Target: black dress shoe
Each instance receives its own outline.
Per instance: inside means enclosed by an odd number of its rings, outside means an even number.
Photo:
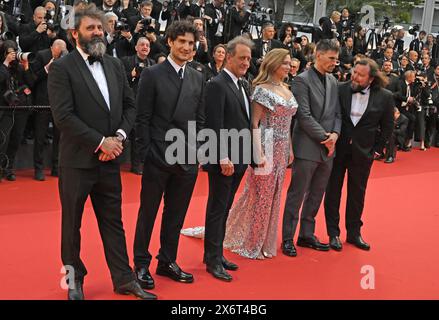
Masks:
[[[207,272],[211,274],[216,278],[220,280],[228,282],[232,281],[232,276],[229,274],[227,272],[223,266],[221,265],[217,265],[211,266],[207,265],[206,270]]]
[[[132,295],[140,299],[145,300],[156,300],[157,296],[154,294],[143,290],[140,285],[136,280],[134,280],[130,282],[117,288],[114,289],[115,293],[123,295]]]
[[[34,179],[38,181],[45,181],[45,175],[43,171],[43,170],[36,169],[34,175]]]
[[[9,172],[7,173],[6,174],[6,180],[11,181],[16,181],[16,176],[13,172]]]
[[[68,300],[84,300],[83,286],[83,282],[79,280],[75,280],[74,283],[74,288],[70,288],[70,286],[69,285],[68,294]]]
[[[354,245],[358,248],[364,250],[370,250],[370,245],[365,242],[362,238],[360,234],[359,236],[353,237],[347,237],[347,242]]]
[[[330,248],[336,251],[342,251],[342,244],[339,237],[337,236],[333,237],[330,237],[330,241],[329,244]]]
[[[294,244],[293,240],[286,240],[282,242],[281,249],[283,254],[291,257],[295,257],[297,256],[297,252],[295,247]]]
[[[303,238],[299,237],[297,243],[298,246],[303,247],[311,248],[320,251],[329,251],[330,248],[328,244],[324,244],[319,241],[314,235],[312,238]]]
[[[235,271],[238,269],[238,265],[235,264],[235,263],[228,261],[223,255],[222,260],[222,264],[224,268],[224,269],[228,270]]]
[[[395,161],[393,157],[391,156],[387,158],[384,162],[385,163],[393,163]]]
[[[139,268],[136,267],[135,270],[136,278],[138,282],[143,289],[154,289],[155,285],[154,280],[151,275],[148,269],[143,267]]]
[[[156,274],[159,275],[168,277],[175,281],[181,282],[184,283],[192,283],[194,280],[193,275],[185,272],[181,270],[181,269],[175,262],[171,263],[167,263],[159,262],[156,270]]]

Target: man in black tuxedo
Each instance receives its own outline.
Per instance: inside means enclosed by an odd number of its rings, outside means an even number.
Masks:
[[[102,14],[93,4],[84,9],[75,11],[75,27],[71,34],[76,43],[76,49],[66,56],[52,63],[48,77],[48,93],[54,119],[61,133],[60,148],[59,190],[62,208],[62,260],[68,271],[67,277],[69,282],[68,300],[84,300],[83,283],[87,271],[80,257],[80,230],[83,211],[86,200],[90,196],[104,246],[105,254],[110,271],[115,292],[119,294],[131,294],[142,299],[156,299],[155,295],[143,291],[129,265],[124,231],[121,219],[121,185],[119,157],[123,149],[122,144],[131,130],[135,117],[135,107],[132,93],[125,76],[123,65],[119,60],[106,55],[103,29]]]
[[[331,39],[338,38],[337,28],[337,24],[338,24],[341,18],[341,14],[337,11],[333,11],[330,18],[328,17],[324,18],[321,22],[322,22],[322,30],[321,39]]]
[[[167,30],[168,44],[171,50],[167,60],[144,70],[141,76],[138,89],[136,131],[137,139],[146,149],[142,182],[141,202],[138,216],[134,246],[134,260],[137,276],[143,288],[154,288],[154,281],[149,271],[152,256],[149,251],[150,239],[161,200],[164,195],[164,205],[160,236],[160,246],[156,274],[168,277],[178,282],[193,283],[193,275],[181,270],[176,261],[180,231],[182,227],[196,181],[198,170],[197,162],[192,157],[197,148],[193,130],[189,130],[196,122],[196,130],[202,129],[204,122],[204,82],[202,74],[186,65],[187,61],[191,59],[196,38],[196,31],[192,23],[185,21],[175,21]],[[177,151],[177,159],[174,158],[174,152],[169,152],[176,143],[186,151],[185,155]],[[179,132],[178,140],[171,144],[169,132]]]
[[[419,53],[422,49],[424,46],[424,38],[425,38],[427,34],[426,31],[422,30],[421,32],[420,30],[419,36],[415,39],[411,41],[409,46],[409,50],[413,50]]]
[[[224,43],[224,32],[225,16],[226,12],[223,6],[225,0],[214,0],[210,3],[206,4],[205,9],[205,14],[204,18],[207,19],[207,30],[208,38],[211,43],[212,48],[219,44]]]
[[[51,63],[67,53],[66,44],[63,40],[58,39],[52,44],[51,48],[40,51],[36,54],[35,60],[31,64],[31,68],[36,78],[33,89],[34,93],[34,103],[38,106],[49,106],[49,101],[47,85],[47,76]],[[50,110],[36,110],[34,113],[34,128],[35,132],[34,149],[34,165],[35,171],[34,178],[39,181],[45,180],[44,167],[44,160],[43,155],[47,133],[52,116]],[[58,169],[58,146],[59,134],[57,128],[53,127],[54,133],[52,155],[52,174],[56,176]]]
[[[262,30],[262,38],[254,41],[255,45],[252,51],[252,63],[258,68],[259,68],[266,54],[270,51],[275,48],[287,48],[278,40],[274,39],[275,33],[275,28],[272,22],[268,22],[263,25]]]
[[[410,70],[405,72],[405,80],[401,81],[401,95],[396,98],[396,105],[399,109],[401,113],[409,119],[409,123],[407,129],[405,146],[404,144],[402,151],[410,151],[412,144],[412,140],[415,128],[416,118],[416,97],[418,94],[418,88],[414,84],[416,77],[416,71]]]
[[[324,202],[327,230],[330,240],[330,246],[337,251],[343,250],[339,240],[340,232],[339,226],[340,212],[339,214],[341,196],[346,170],[348,175],[348,187],[346,213],[347,242],[353,244],[360,249],[369,250],[371,246],[362,239],[360,229],[363,224],[361,220],[367,184],[374,157],[375,150],[381,150],[385,143],[392,135],[394,121],[393,116],[394,101],[391,92],[385,89],[387,79],[382,75],[376,62],[366,58],[357,62],[354,68],[351,80],[340,85],[339,92],[342,116],[342,124],[341,133],[336,145],[336,155],[333,167],[326,191],[325,201]],[[380,130],[380,138],[377,139],[378,130]]]
[[[206,109],[207,127],[215,132],[217,137],[221,137],[221,130],[243,130],[248,129],[248,139],[241,142],[238,148],[231,148],[230,137],[228,145],[219,145],[218,152],[213,163],[209,162],[204,168],[208,171],[209,181],[209,193],[206,211],[205,237],[204,248],[204,260],[207,266],[207,271],[220,280],[231,281],[233,277],[225,270],[236,270],[239,266],[226,260],[223,255],[223,243],[225,235],[227,217],[233,203],[234,197],[243,176],[251,159],[251,149],[244,149],[251,146],[250,131],[250,104],[249,95],[242,86],[241,79],[246,73],[250,65],[252,42],[244,37],[237,37],[227,44],[226,66],[222,72],[208,83],[206,87]]]
[[[393,48],[391,48],[387,47],[384,51],[384,55],[383,59],[380,59],[376,60],[376,61],[380,67],[382,67],[384,62],[386,61],[390,61],[392,64],[392,70],[398,70],[398,66],[399,68],[397,61],[395,61],[393,60],[394,52]]]

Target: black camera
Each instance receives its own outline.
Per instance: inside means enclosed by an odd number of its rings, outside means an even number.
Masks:
[[[420,26],[418,25],[412,25],[414,26],[410,26],[408,32],[410,34],[414,36],[416,36],[416,32],[420,30]]]
[[[116,21],[114,27],[115,31],[120,32],[128,32],[130,31],[130,27],[128,23],[126,18],[121,18],[120,21]]]
[[[4,93],[3,97],[6,102],[7,102],[8,106],[16,106],[19,104],[20,100],[17,94],[12,90],[8,90]]]
[[[47,29],[52,31],[53,32],[57,32],[55,31],[59,30],[60,25],[57,23],[56,22],[56,14],[54,10],[50,10],[46,12],[45,20],[46,20]]]
[[[145,18],[139,21],[143,26],[143,27],[140,31],[140,33],[154,33],[155,31],[154,27],[151,26],[152,22],[152,18],[148,17],[150,18]]]
[[[248,4],[250,5],[250,10],[253,12],[257,12],[269,14],[273,14],[274,10],[271,8],[265,7],[261,7],[259,0],[254,0],[252,4]]]
[[[141,62],[140,62],[136,64],[135,68],[136,76],[140,76],[141,74],[141,73],[146,66],[145,63]]]

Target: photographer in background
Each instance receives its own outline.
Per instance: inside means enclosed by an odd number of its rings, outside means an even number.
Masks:
[[[273,49],[278,48],[286,48],[279,40],[274,39],[275,33],[275,29],[274,24],[270,22],[266,22],[262,27],[262,39],[256,39],[254,42],[255,45],[252,51],[252,63],[259,69],[260,66],[266,54]]]
[[[48,96],[47,81],[47,76],[52,62],[60,58],[68,53],[65,41],[59,39],[55,40],[50,49],[41,50],[36,55],[35,60],[29,65],[36,79],[33,88],[34,104],[38,106],[46,106],[50,105]],[[33,111],[34,135],[35,133],[34,148],[34,179],[38,181],[45,181],[44,166],[44,161],[43,154],[50,120],[53,122],[50,109],[39,109]],[[59,133],[56,127],[53,127],[52,162],[52,176],[58,176],[58,151]]]
[[[14,33],[9,30],[5,14],[4,13],[0,11],[0,45],[3,41],[8,40],[15,40],[16,37]]]
[[[0,155],[3,163],[0,163],[0,168],[4,169],[3,176],[10,181],[15,181],[14,163],[16,154],[23,136],[29,113],[28,109],[16,109],[15,106],[27,106],[32,105],[31,91],[29,88],[33,86],[34,78],[32,73],[29,68],[29,63],[21,54],[22,60],[17,60],[17,44],[11,40],[5,40],[0,47],[0,58],[2,62],[0,66],[0,106],[7,106],[12,107],[3,111],[0,121]]]
[[[341,18],[341,14],[337,11],[333,11],[330,18],[326,17],[323,18],[322,23],[322,30],[321,39],[332,39],[339,38],[339,35],[337,31],[337,25],[339,22]]]
[[[46,20],[46,16],[47,10],[43,7],[38,7],[34,10],[33,21],[26,25],[23,25],[19,36],[19,45],[23,52],[31,52],[35,53],[41,50],[50,48],[51,41],[55,39],[57,35],[55,31],[48,27]]]
[[[418,37],[411,41],[411,42],[409,46],[409,50],[413,50],[419,53],[422,49],[424,45],[424,43],[423,41],[427,34],[426,35],[426,31],[420,31]],[[413,32],[415,32],[414,30]]]
[[[212,47],[215,47],[216,45],[224,43],[224,31],[225,15],[226,13],[223,5],[225,0],[213,0],[212,3],[206,4],[205,9],[205,15],[204,17],[207,21],[207,30],[208,38],[210,42]]]
[[[195,55],[194,60],[198,62],[203,64],[207,64],[211,60],[209,52],[209,45],[208,40],[205,33],[204,26],[204,22],[203,18],[194,18],[193,23],[198,35],[198,39],[195,43]]]
[[[394,111],[394,128],[392,134],[392,136],[386,144],[385,163],[391,163],[395,162],[397,150],[399,150],[403,147],[405,142],[408,123],[408,120],[395,106]]]
[[[134,30],[134,34],[140,36],[145,35],[145,33],[148,28],[153,29],[158,36],[160,33],[160,25],[156,19],[152,18],[153,3],[150,1],[142,1],[139,6],[139,12],[136,16],[131,16],[128,22],[130,25],[132,30]]]
[[[150,50],[150,41],[145,37],[140,37],[137,41],[135,48],[136,54],[122,59],[127,76],[129,85],[133,90],[135,97],[137,97],[138,81],[139,83],[140,76],[143,70],[155,64],[155,61],[148,57]],[[143,171],[143,159],[140,158],[140,154],[145,154],[138,151],[141,147],[135,139],[135,130],[133,129],[130,134],[131,168],[131,172],[137,175],[142,175]]]
[[[226,17],[225,28],[224,43],[226,43],[230,40],[234,39],[236,36],[240,36],[245,26],[248,22],[251,14],[250,10],[245,10],[245,0],[234,0],[234,5],[230,8]]]
[[[133,45],[133,37],[130,31],[129,26],[125,21],[118,21],[118,17],[114,12],[109,12],[104,15],[104,21],[105,39],[107,43],[106,49],[108,54],[117,58],[121,58],[133,54],[134,50]]]
[[[420,141],[420,151],[427,151],[426,144],[429,148],[431,143],[426,143],[426,140],[429,141],[432,132],[431,127],[431,123],[428,129],[427,128],[426,116],[434,113],[434,108],[433,101],[431,93],[431,83],[428,82],[427,75],[419,72],[414,83],[415,90],[419,92],[416,98],[417,102],[415,112],[416,119],[415,132],[415,141]]]

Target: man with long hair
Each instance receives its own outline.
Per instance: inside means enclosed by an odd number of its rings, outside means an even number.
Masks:
[[[324,204],[327,229],[331,248],[339,251],[343,249],[339,238],[340,234],[339,224],[340,216],[339,212],[341,195],[346,171],[348,175],[348,184],[346,216],[347,242],[352,244],[361,249],[370,250],[370,245],[362,239],[360,229],[363,224],[361,218],[363,210],[367,184],[374,157],[375,150],[381,150],[387,140],[391,139],[394,123],[393,113],[394,103],[392,93],[385,88],[388,81],[384,74],[380,72],[377,63],[370,59],[366,58],[357,62],[354,67],[351,80],[340,85],[339,92],[342,116],[342,123],[341,134],[336,145],[336,155],[333,167],[326,191]],[[376,136],[380,131],[379,138]]]

